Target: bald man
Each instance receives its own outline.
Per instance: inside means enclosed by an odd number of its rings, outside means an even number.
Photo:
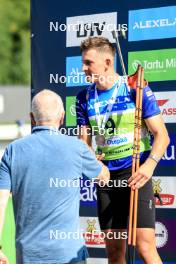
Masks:
[[[7,147],[3,156],[0,166],[0,235],[1,237],[6,206],[10,192],[12,192],[14,213],[16,226],[16,264],[45,264],[86,263],[87,251],[79,229],[79,210],[80,184],[79,178],[85,175],[90,179],[97,178],[101,180],[108,181],[109,177],[109,171],[104,165],[97,161],[94,155],[89,149],[86,144],[76,138],[60,134],[57,130],[63,122],[64,116],[64,110],[61,98],[54,92],[47,90],[43,90],[36,95],[32,101],[32,108],[31,117],[33,125],[32,134],[24,138],[16,140]],[[3,245],[1,245],[0,252],[0,264],[8,263],[8,259],[3,253]]]

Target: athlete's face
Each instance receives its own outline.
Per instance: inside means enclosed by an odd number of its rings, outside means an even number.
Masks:
[[[105,71],[106,73],[107,67],[106,58],[104,54],[94,49],[89,49],[91,50],[84,51],[82,54],[82,68],[89,80],[90,81],[94,82],[98,81],[99,77],[101,76],[105,76]]]

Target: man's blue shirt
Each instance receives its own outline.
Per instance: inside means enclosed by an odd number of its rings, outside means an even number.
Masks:
[[[79,202],[80,194],[79,179],[83,174],[90,178],[96,178],[101,170],[102,166],[96,161],[95,156],[91,153],[86,144],[74,137],[70,137],[60,134],[56,130],[41,126],[33,128],[32,134],[22,139],[16,140],[7,147],[1,161],[0,170],[0,189],[8,189],[12,191],[14,211],[16,226],[16,238],[17,264],[26,263],[39,263],[56,264],[66,263],[83,260],[87,257],[87,252],[83,240],[79,234]]]

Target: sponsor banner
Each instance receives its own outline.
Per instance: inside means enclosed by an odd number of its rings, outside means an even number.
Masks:
[[[81,195],[80,200],[81,206],[96,206],[97,204],[97,195],[96,182],[96,178],[91,180],[85,177],[83,177],[80,179]],[[129,185],[128,184],[126,179],[115,179],[117,180],[110,179],[107,184],[105,181],[100,181],[99,184],[100,187],[105,187],[105,186],[110,189],[113,188],[125,188]]]
[[[66,126],[76,126],[76,108],[75,110],[76,106],[76,96],[70,96],[66,97]]]
[[[113,146],[123,146],[125,144],[129,144],[127,143],[133,142],[134,138],[134,133],[129,133],[125,134],[125,136],[117,136],[111,137],[106,140],[104,146],[106,147],[111,146],[115,147]]]
[[[74,56],[70,57],[67,57],[66,60],[66,87],[84,86],[87,85],[87,86],[91,84],[86,77],[85,73],[82,70],[82,56]],[[116,70],[116,55],[115,58],[114,63],[114,67]]]
[[[175,245],[174,241],[175,241],[176,232],[175,219],[167,219],[160,216],[157,220],[155,224],[155,229],[156,245],[160,253],[168,252],[167,253],[171,252],[171,253],[175,251],[174,245]],[[86,244],[87,247],[100,248],[105,248],[104,234],[100,229],[99,223],[97,217],[80,217],[80,227],[81,233],[82,233],[85,240]],[[127,233],[125,232],[118,232],[120,233],[116,233],[116,239],[127,239]]]
[[[128,36],[129,41],[137,41],[144,40],[157,39],[172,38],[176,37],[176,6],[167,6],[169,7],[164,7],[145,9],[135,10],[129,11],[129,38]]]
[[[67,79],[66,83],[66,87],[69,87],[89,85],[90,83],[86,80],[86,76],[84,72],[82,70],[82,57],[80,56],[76,56],[72,57],[67,57],[66,60],[66,79]]]
[[[153,50],[147,51],[129,52],[128,55],[128,73],[131,74],[137,69],[137,65],[140,64],[144,67],[145,73],[145,77],[148,81],[152,82],[153,81],[158,81],[175,80],[176,72],[176,49],[164,49],[160,50]]]
[[[157,100],[157,102],[160,108],[161,112],[162,115],[165,123],[175,123],[176,121],[176,91],[169,91],[165,92],[156,92],[154,93]]]
[[[152,178],[153,188],[154,193],[158,193],[160,196],[163,204],[162,206],[158,198],[155,198],[155,203],[157,208],[176,208],[176,187],[175,189],[176,183],[176,177],[169,177],[165,176],[167,177],[154,177]]]
[[[168,210],[156,210],[156,217],[157,221],[155,226],[156,228],[155,233],[156,239],[156,243],[158,250],[159,253],[163,261],[167,259],[171,261],[175,261],[175,247],[176,227],[176,218],[175,209],[171,210],[172,209]]]
[[[161,248],[165,246],[166,246],[166,245],[168,242],[168,230],[166,226],[161,222],[156,222],[155,225],[155,230],[156,246],[157,248]]]
[[[175,190],[176,182],[176,177],[167,177],[169,176],[163,177],[159,177],[155,176],[152,180],[153,184],[153,190],[159,194],[162,200],[163,205],[161,205],[159,199],[155,197],[156,207],[159,208],[176,208],[176,188]],[[97,199],[96,184],[92,181],[86,178],[81,178],[81,189],[80,200],[81,206],[96,206],[97,204]]]
[[[92,181],[89,179],[85,177],[84,177],[80,179],[81,183],[80,198],[80,205],[83,206],[95,206],[98,204],[96,203],[97,199],[96,184]]]
[[[169,134],[170,142],[169,146],[168,146],[166,151],[159,164],[159,165],[168,166],[176,166],[176,134],[171,134],[170,136]]]
[[[112,43],[115,42],[112,36],[111,30],[117,29],[117,12],[113,12],[111,13],[105,13],[95,14],[80,16],[71,17],[67,17],[66,22],[67,29],[66,38],[66,47],[69,47],[80,46],[81,42],[87,38],[90,37],[98,36],[102,36],[108,38]]]
[[[86,246],[90,247],[101,248],[105,248],[105,244],[104,239],[101,232],[99,224],[98,219],[97,217],[80,217],[80,228],[82,232],[83,230],[84,239],[85,237]]]
[[[105,248],[105,236],[104,232],[101,231],[100,228],[99,224],[98,219],[97,217],[80,217],[80,227],[81,231],[83,234],[86,244],[88,247],[101,248]],[[118,232],[114,234],[110,231],[105,235],[110,239],[122,239],[126,240],[127,238],[127,232],[125,231]]]

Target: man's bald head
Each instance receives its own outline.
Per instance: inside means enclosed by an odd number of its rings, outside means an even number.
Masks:
[[[34,97],[32,101],[32,113],[34,118],[37,125],[43,125],[47,124],[52,125],[60,124],[62,121],[64,114],[64,109],[62,100],[60,96],[54,92],[50,90],[44,89],[36,95]]]

